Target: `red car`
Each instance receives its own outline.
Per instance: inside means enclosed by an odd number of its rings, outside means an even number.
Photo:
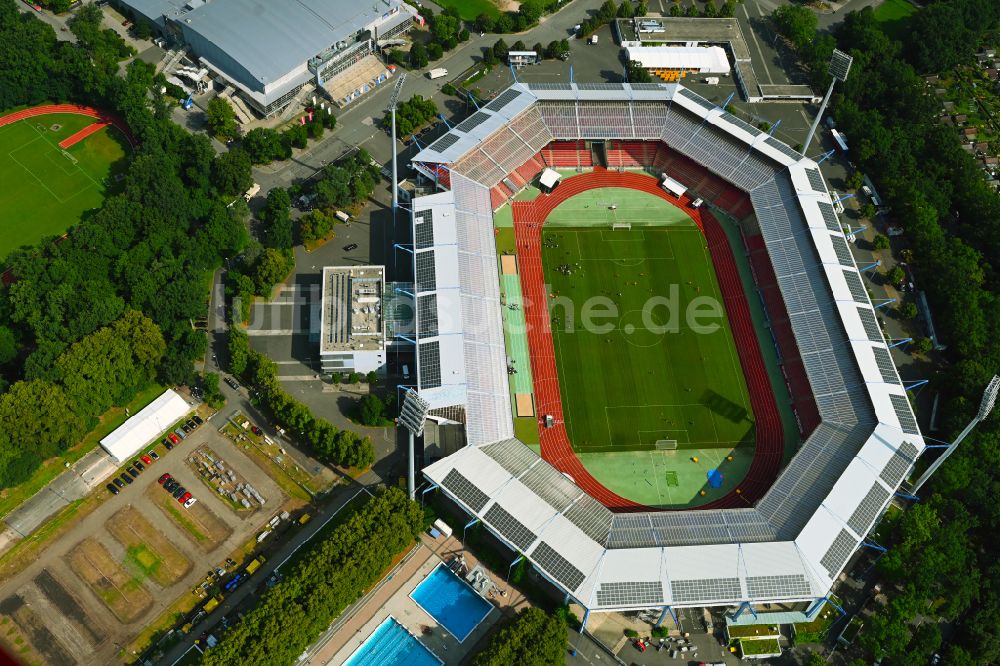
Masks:
[[[144,464],[148,465],[152,465],[153,464],[153,460],[148,455],[144,455],[140,457]]]
[[[159,477],[158,482],[160,485],[164,485],[167,481],[171,479],[171,475],[169,473],[165,473]]]
[[[192,497],[192,493],[188,492],[185,492],[184,494],[180,496],[177,500],[179,503],[183,504],[189,499]]]
[[[169,433],[168,437],[173,444],[177,445],[180,441],[178,437],[175,433]]]

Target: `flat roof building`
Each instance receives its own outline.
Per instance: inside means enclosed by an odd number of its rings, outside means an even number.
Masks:
[[[307,81],[314,80],[320,89],[324,82],[358,63],[366,56],[374,53],[377,42],[408,30],[417,11],[400,0],[376,0],[360,3],[349,0],[287,0],[280,2],[267,2],[263,0],[117,0],[174,39],[188,45],[204,65],[238,89],[243,97],[259,114],[268,115],[284,107]]]
[[[353,266],[349,267],[324,267],[323,272],[319,351],[323,374],[358,372],[364,374],[382,369],[386,362],[385,321],[383,310],[384,282],[384,266]]]
[[[630,46],[625,48],[627,60],[651,71],[665,80],[674,81],[689,73],[696,73],[728,75],[731,69],[725,50],[717,46]]]
[[[172,390],[168,389],[153,401],[100,441],[101,445],[113,459],[121,463],[141,451],[192,409],[182,396]]]

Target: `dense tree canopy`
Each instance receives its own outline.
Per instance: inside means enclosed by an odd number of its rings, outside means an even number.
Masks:
[[[491,639],[487,647],[473,657],[472,666],[507,666],[513,664],[528,666],[552,666],[565,663],[565,656],[567,652],[567,626],[562,614],[549,614],[538,608],[532,607],[521,611],[512,622],[498,631]]]

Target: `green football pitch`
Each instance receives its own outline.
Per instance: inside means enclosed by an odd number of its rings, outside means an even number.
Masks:
[[[51,114],[25,119],[0,128],[0,180],[4,185],[0,195],[0,260],[22,245],[34,245],[45,237],[59,235],[78,221],[86,211],[100,206],[116,174],[124,171],[129,147],[124,137],[114,128],[104,128],[64,151],[58,146],[59,142],[95,122],[94,118],[73,114]]]
[[[683,211],[654,196],[631,190],[607,188],[588,191],[566,201],[551,213],[543,230],[543,267],[550,298],[553,335],[566,426],[573,449],[582,454],[640,453],[643,460],[649,456],[681,458],[681,453],[667,453],[671,449],[684,450],[684,456],[698,456],[698,451],[741,448],[741,455],[753,450],[754,424],[747,389],[708,250],[702,233]],[[645,464],[628,454],[620,462],[628,466]],[[600,455],[601,467],[615,466],[607,456]],[[631,229],[613,229],[614,224],[631,223]],[[704,484],[704,471],[695,474]]]

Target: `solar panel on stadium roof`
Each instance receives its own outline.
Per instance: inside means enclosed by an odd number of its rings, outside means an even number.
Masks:
[[[518,90],[512,88],[505,91],[499,95],[486,105],[487,109],[494,112],[498,111],[519,97],[522,93]]]
[[[632,89],[637,90],[666,90],[666,85],[662,84],[654,83],[632,83],[630,85]]]
[[[602,606],[628,606],[655,605],[662,604],[664,599],[663,592],[663,586],[661,581],[629,581],[627,582],[615,582],[601,583],[596,594],[598,604]]]
[[[722,117],[731,123],[750,133],[753,136],[757,136],[763,132],[760,129],[746,122],[727,111],[722,114]]]
[[[436,288],[436,272],[434,250],[415,253],[415,287],[417,292],[432,291]]]
[[[853,259],[845,237],[841,234],[831,236],[832,243],[839,262],[842,266],[853,267],[854,265]]]
[[[482,447],[481,451],[498,463],[509,473],[514,476],[519,476],[533,464],[539,461],[539,456],[522,443],[515,439],[508,439]]]
[[[435,388],[441,386],[440,349],[439,343],[437,340],[428,342],[421,342],[418,348],[418,358],[419,380],[420,389],[424,389]]]
[[[797,161],[802,159],[802,154],[792,149],[782,142],[769,136],[765,139],[765,143],[786,155],[787,156]]]
[[[589,536],[603,545],[607,539],[609,530],[612,524],[613,514],[605,507],[588,495],[583,495],[565,512],[564,516]]]
[[[674,602],[689,602],[737,599],[742,597],[742,593],[739,578],[717,578],[709,579],[671,580],[672,597]]]
[[[451,133],[447,133],[429,146],[429,149],[440,153],[444,152],[453,146],[460,139],[459,135]]]
[[[880,483],[875,482],[866,495],[855,509],[847,524],[857,534],[864,537],[878,516],[882,508],[890,497],[890,493]]]
[[[441,485],[466,505],[472,510],[477,513],[483,509],[489,501],[489,497],[457,470],[451,469],[442,481]]]
[[[748,592],[750,599],[769,599],[785,597],[794,597],[807,596],[812,592],[806,577],[798,573],[792,575],[756,576],[746,578]]]
[[[895,366],[888,349],[881,347],[873,347],[873,351],[878,368],[884,382],[895,384],[899,383]]]
[[[419,325],[417,333],[418,337],[432,337],[438,335],[438,307],[436,294],[419,295],[417,299],[418,311],[418,321]]]
[[[821,202],[817,202],[817,204],[828,230],[835,233],[843,233],[843,229],[832,204]]]
[[[623,84],[619,83],[579,83],[577,86],[579,90],[624,90]]]
[[[855,302],[863,304],[869,304],[869,299],[867,293],[860,276],[855,270],[847,270],[844,274],[848,287]]]
[[[416,217],[422,215],[426,212],[426,216],[415,225],[415,235],[416,249],[426,249],[434,246],[434,232],[433,225],[430,220],[430,211],[422,211],[414,215]]]
[[[903,442],[901,446],[895,451],[881,472],[880,477],[885,483],[895,489],[901,483],[910,467],[916,459],[918,454],[916,447],[911,442]]]
[[[573,90],[572,85],[567,83],[533,83],[528,85],[529,89],[538,90]]]
[[[858,313],[869,340],[878,343],[884,343],[884,338],[873,310],[867,307],[858,309]]]
[[[535,465],[521,476],[519,480],[537,495],[558,511],[564,511],[581,493],[580,489],[571,482],[557,470],[549,465]]]
[[[686,88],[679,88],[678,93],[706,109],[711,110],[715,109],[717,105],[701,96]]]
[[[490,115],[481,111],[478,111],[454,127],[456,130],[467,133],[490,118]]]
[[[823,178],[819,169],[817,168],[807,168],[805,171],[810,184],[813,190],[821,193],[825,193],[826,189]]]
[[[569,590],[576,590],[584,580],[584,574],[576,567],[545,542],[543,540],[535,549],[532,554],[532,558],[546,571]]]
[[[511,543],[521,551],[527,550],[536,539],[536,535],[502,507],[494,503],[482,518]]]
[[[835,578],[845,565],[848,559],[858,545],[858,541],[845,529],[842,529],[820,561],[821,565],[827,570],[830,578]]]
[[[917,435],[919,432],[916,421],[908,400],[905,396],[893,394],[889,396],[901,428],[904,433]]]

